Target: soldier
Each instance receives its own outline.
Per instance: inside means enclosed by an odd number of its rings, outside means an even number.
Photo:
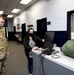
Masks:
[[[0,75],[4,75],[6,72],[6,63],[7,55],[9,55],[8,49],[6,48],[8,48],[7,41],[5,35],[5,31],[4,33],[5,30],[3,26],[5,21],[3,17],[1,15],[0,18]]]

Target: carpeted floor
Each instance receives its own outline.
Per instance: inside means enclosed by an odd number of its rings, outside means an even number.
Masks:
[[[18,43],[19,42],[12,41],[8,41],[8,47],[10,54],[8,57],[7,62],[7,74],[5,75],[28,75],[27,64],[27,60],[24,52],[24,48],[23,45]]]

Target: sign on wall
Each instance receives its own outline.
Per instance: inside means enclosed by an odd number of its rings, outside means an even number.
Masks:
[[[19,24],[17,24],[16,29],[16,31],[21,31],[21,25]]]

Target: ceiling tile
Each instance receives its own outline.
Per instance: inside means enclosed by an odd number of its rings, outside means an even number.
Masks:
[[[32,0],[32,2],[31,2],[27,5],[20,4],[20,1],[22,0],[0,0],[0,10],[4,11],[4,15],[6,15],[13,14],[14,16],[14,17],[19,14],[32,5],[39,0]],[[14,14],[10,12],[15,8],[20,9],[20,12],[15,14]]]

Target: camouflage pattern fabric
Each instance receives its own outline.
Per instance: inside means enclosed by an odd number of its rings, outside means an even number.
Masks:
[[[7,69],[6,67],[7,63],[7,59],[6,61],[7,58],[6,57],[1,60],[0,61],[0,75],[6,75]]]
[[[6,38],[4,32],[4,28],[2,28],[4,27],[0,28],[0,75],[2,75],[5,71],[5,65],[6,57],[7,47],[8,47]]]

